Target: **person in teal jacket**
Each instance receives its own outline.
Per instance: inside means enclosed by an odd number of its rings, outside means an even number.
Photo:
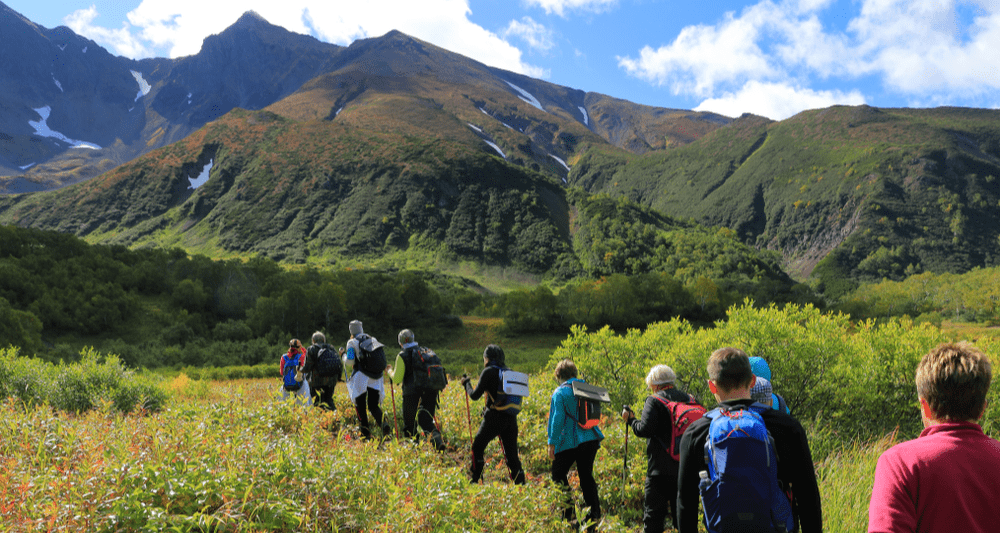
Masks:
[[[585,504],[590,507],[585,520],[595,525],[601,515],[598,486],[593,474],[595,460],[603,435],[597,427],[590,429],[582,429],[577,420],[577,402],[574,396],[571,383],[575,381],[584,381],[577,378],[578,373],[576,365],[570,360],[564,359],[556,365],[555,376],[560,385],[553,391],[549,412],[548,435],[548,456],[552,460],[551,475],[553,482],[564,486],[568,492],[568,474],[571,466],[576,463],[580,484]],[[563,516],[568,520],[574,519],[574,508],[571,496]]]

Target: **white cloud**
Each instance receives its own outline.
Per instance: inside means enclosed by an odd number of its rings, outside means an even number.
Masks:
[[[149,57],[153,55],[152,51],[143,45],[141,41],[131,33],[130,26],[126,22],[121,29],[114,30],[92,25],[93,20],[99,15],[94,5],[88,8],[75,11],[66,17],[64,21],[68,27],[78,34],[93,40],[109,48],[112,53],[128,57],[137,58]]]
[[[565,17],[567,11],[574,11],[598,13],[608,11],[617,6],[619,0],[525,0],[525,4],[529,6],[534,6],[541,7],[548,14],[554,13],[561,17]]]
[[[197,54],[206,36],[219,33],[232,24],[246,11],[253,10],[272,23],[298,33],[310,34],[322,40],[341,45],[348,45],[356,39],[380,36],[394,29],[493,66],[537,77],[546,75],[545,71],[523,61],[521,51],[497,35],[470,21],[469,0],[372,0],[361,2],[342,0],[257,0],[210,2],[202,0],[143,0],[141,4],[127,15],[128,23],[121,30],[111,30],[91,25],[97,13],[94,7],[74,13],[76,24],[74,30],[129,57],[149,57],[152,49],[173,57]]]
[[[706,103],[737,115],[747,110],[771,117],[788,116],[790,105],[771,107],[759,89],[770,86],[802,107],[818,101],[863,100],[858,90],[836,93],[808,89],[820,79],[848,85],[860,83],[861,78],[879,81],[885,88],[906,98],[928,101],[954,102],[954,98],[989,98],[1000,84],[1000,6],[997,0],[800,0],[761,0],[738,13],[729,12],[717,24],[689,26],[681,30],[673,42],[656,48],[644,46],[635,57],[618,57],[619,66],[630,75],[669,89],[675,94],[704,99]],[[846,31],[831,27],[832,16],[842,17],[848,8]],[[734,106],[741,102],[757,106],[734,112]]]
[[[526,16],[519,20],[512,20],[502,34],[505,39],[512,37],[517,37],[523,40],[532,48],[543,52],[552,49],[555,45],[553,33],[550,29],[532,19],[531,17]]]
[[[716,26],[701,25],[684,28],[672,44],[655,49],[647,46],[642,49],[638,58],[618,57],[619,65],[632,75],[659,85],[669,85],[675,94],[688,94],[705,97],[715,94],[718,85],[754,77],[761,78],[774,77],[777,73],[774,65],[757,43],[760,39],[766,14],[759,10],[749,16],[737,18],[731,13],[727,14],[724,21]]]
[[[734,93],[726,93],[720,97],[707,99],[694,110],[713,112],[731,117],[737,117],[744,113],[750,113],[776,120],[782,120],[808,109],[826,108],[835,105],[860,105],[865,103],[865,97],[857,90],[846,93],[839,91],[817,91],[781,83],[764,83],[756,81],[751,81]]]

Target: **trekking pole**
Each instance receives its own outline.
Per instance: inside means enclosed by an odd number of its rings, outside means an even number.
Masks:
[[[626,489],[627,475],[627,462],[628,450],[629,428],[628,419],[625,422],[625,437],[624,446],[623,463],[622,486],[623,495]],[[624,405],[622,409],[631,413],[631,409],[628,405]]]
[[[472,460],[474,464],[474,455],[472,455],[472,449],[473,439],[471,424],[471,414],[468,391],[469,390],[463,387],[464,394],[467,411],[467,424],[469,436],[470,444],[470,454],[472,456]],[[463,379],[467,378],[467,374],[463,374]]]
[[[395,434],[396,439],[399,440],[398,423],[396,407],[394,392],[394,386],[391,376],[390,379],[390,383],[391,399],[393,407],[393,419]]]

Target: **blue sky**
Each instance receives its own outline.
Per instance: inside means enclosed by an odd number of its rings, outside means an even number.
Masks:
[[[176,57],[197,53],[205,36],[222,31],[250,8],[271,22],[342,46],[395,29],[482,62],[563,85],[660,107],[712,111],[733,117],[749,112],[780,120],[803,110],[839,104],[902,107],[962,106],[1000,108],[1000,0],[683,0],[245,0],[240,2],[212,0],[0,0],[43,27],[66,25],[118,55],[133,57]]]

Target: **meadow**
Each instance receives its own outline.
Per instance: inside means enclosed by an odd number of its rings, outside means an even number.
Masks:
[[[922,353],[948,337],[938,328],[905,320],[855,324],[842,315],[825,315],[808,306],[758,309],[748,305],[730,308],[727,319],[710,329],[696,329],[678,320],[620,333],[576,329],[533,372],[532,391],[519,418],[521,454],[529,479],[525,486],[511,485],[497,443],[490,445],[484,485],[468,485],[469,436],[476,429],[481,403],[466,404],[462,388],[453,382],[443,393],[438,418],[449,449],[440,454],[427,445],[389,438],[375,443],[360,441],[353,412],[344,392],[338,389],[334,414],[279,401],[279,377],[222,381],[135,373],[130,381],[155,384],[163,403],[150,403],[141,393],[133,407],[114,402],[113,386],[82,387],[92,399],[90,408],[67,411],[44,399],[71,375],[106,374],[120,362],[92,360],[89,372],[79,370],[81,363],[54,364],[17,356],[12,348],[0,353],[0,390],[7,399],[0,405],[0,518],[4,531],[565,531],[568,527],[558,518],[562,495],[549,481],[545,447],[548,401],[555,385],[551,365],[561,357],[574,357],[588,381],[609,387],[616,402],[639,406],[644,396],[642,378],[652,363],[670,363],[683,379],[682,384],[710,406],[715,402],[702,391],[704,363],[712,348],[736,344],[771,361],[776,386],[808,429],[823,500],[826,532],[864,532],[875,461],[887,447],[920,431],[911,372]],[[645,441],[626,435],[619,418],[612,416],[603,422],[604,439],[596,468],[605,515],[600,531],[641,532],[642,485],[645,471]],[[19,396],[9,385],[43,373],[36,399]],[[983,428],[995,437],[999,400],[994,386]],[[981,347],[998,363],[995,341],[983,338]],[[384,410],[392,416],[392,394],[387,394]],[[518,367],[517,349],[510,348],[513,366]]]

